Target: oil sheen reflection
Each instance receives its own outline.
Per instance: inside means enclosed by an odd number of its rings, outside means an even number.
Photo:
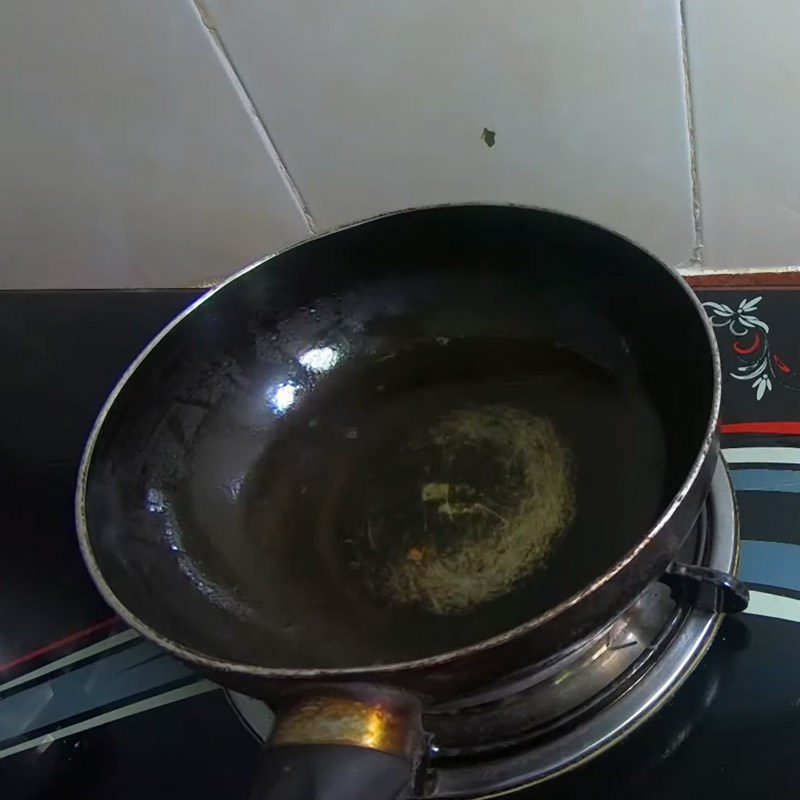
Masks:
[[[285,413],[295,402],[302,388],[296,383],[288,381],[279,384],[269,393],[269,403],[276,414],[281,415]]]
[[[339,359],[339,353],[335,348],[328,346],[324,346],[308,350],[299,356],[298,360],[304,367],[313,372],[320,373],[328,371],[336,364]]]
[[[270,388],[267,392],[267,400],[274,413],[279,416],[283,415],[296,403],[305,387],[296,380],[285,380]],[[329,346],[322,346],[309,349],[298,356],[297,360],[308,372],[317,375],[324,373],[332,369],[339,360],[340,354],[336,348]]]

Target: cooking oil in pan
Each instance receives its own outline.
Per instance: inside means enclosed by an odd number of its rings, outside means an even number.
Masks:
[[[569,467],[569,450],[560,442],[552,421],[510,406],[461,407],[446,414],[430,428],[420,440],[408,442],[406,448],[427,453],[425,470],[432,479],[421,486],[420,497],[422,511],[418,542],[399,555],[376,583],[395,602],[416,603],[437,614],[464,613],[473,607],[509,592],[520,578],[542,563],[556,538],[563,533],[573,517],[575,500]],[[476,485],[456,479],[460,459],[492,458],[494,475]]]
[[[556,344],[512,339],[463,339],[422,341],[396,351],[338,364],[282,422],[282,433],[247,479],[250,535],[274,539],[273,552],[306,597],[315,595],[326,616],[369,631],[375,661],[409,658],[466,645],[513,627],[563,600],[599,576],[639,540],[657,518],[665,499],[665,445],[660,420],[633,368],[613,371]]]

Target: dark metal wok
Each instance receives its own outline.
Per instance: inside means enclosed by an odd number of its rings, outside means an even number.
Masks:
[[[329,780],[339,794],[393,795],[406,783],[421,738],[420,707],[455,697],[567,649],[606,624],[669,566],[706,496],[717,457],[716,427],[720,389],[718,353],[703,311],[682,279],[626,239],[576,218],[520,207],[468,205],[430,208],[389,215],[310,240],[248,268],[205,295],[159,334],[124,375],[101,412],[86,448],[77,486],[76,517],[82,551],[95,582],[115,611],[146,636],[226,685],[267,699],[283,712],[264,782],[274,796],[309,796]]]

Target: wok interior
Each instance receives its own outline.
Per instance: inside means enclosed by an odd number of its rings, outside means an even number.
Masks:
[[[544,212],[504,207],[469,206],[423,210],[387,217],[305,243],[266,262],[223,287],[181,320],[154,348],[122,387],[99,432],[88,476],[86,513],[90,544],[99,568],[114,593],[142,622],[186,648],[218,659],[283,668],[356,667],[425,658],[502,633],[549,609],[597,579],[643,537],[684,480],[701,446],[712,407],[713,375],[708,338],[695,306],[672,276],[630,243],[584,222]]]

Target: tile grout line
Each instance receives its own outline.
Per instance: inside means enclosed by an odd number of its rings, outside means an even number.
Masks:
[[[276,145],[263,117],[254,102],[230,56],[220,36],[213,19],[202,0],[190,0],[190,4],[193,8],[215,52],[239,97],[265,148],[275,164],[283,181],[302,217],[310,234],[315,234],[318,230],[316,222],[297,184],[292,177],[282,156]]]
[[[684,96],[686,111],[688,140],[689,146],[691,194],[694,241],[692,256],[690,260],[692,266],[702,268],[703,264],[704,235],[701,199],[697,163],[696,140],[696,132],[694,114],[694,101],[690,69],[690,64],[686,18],[685,0],[678,0],[678,20],[681,49]]]

